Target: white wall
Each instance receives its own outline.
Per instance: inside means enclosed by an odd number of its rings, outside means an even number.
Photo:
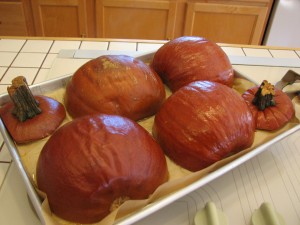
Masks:
[[[279,46],[296,47],[300,48],[300,0],[276,0],[273,11],[271,15],[271,18],[264,41],[264,44],[270,46]]]

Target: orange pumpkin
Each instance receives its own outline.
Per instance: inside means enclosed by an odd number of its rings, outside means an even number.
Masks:
[[[258,93],[259,95],[259,90],[261,86],[255,86],[245,92],[242,96],[245,100],[249,107],[254,119],[256,122],[256,128],[258,129],[271,131],[276,130],[282,127],[291,120],[295,113],[292,101],[284,92],[278,89],[274,89],[274,85],[272,91],[273,93],[271,97],[269,93],[271,103],[266,107],[263,106],[259,107],[253,103],[254,100]],[[267,81],[265,81],[261,84],[263,85]],[[271,84],[267,84],[268,87]],[[259,96],[262,97],[264,96]]]
[[[66,88],[65,101],[66,108],[70,115],[75,118],[86,115],[98,113],[112,114],[124,116],[134,120],[139,120],[152,115],[158,110],[165,98],[165,92],[163,84],[158,75],[147,65],[141,61],[129,56],[121,55],[109,55],[99,57],[88,62],[77,70],[68,84]]]
[[[48,136],[53,133],[62,122],[66,115],[65,109],[63,105],[57,101],[51,98],[44,96],[33,96],[38,102],[42,112],[30,119],[20,122],[17,117],[12,114],[12,110],[13,110],[15,106],[12,102],[7,103],[1,108],[0,113],[2,119],[7,129],[14,140],[17,144],[22,144],[30,142],[44,138]]]
[[[66,124],[60,128],[52,135],[43,148],[39,157],[37,168],[37,180],[38,188],[47,194],[50,207],[53,213],[66,220],[78,223],[93,223],[99,221],[109,214],[114,204],[120,200],[125,199],[142,199],[146,198],[153,193],[156,188],[168,179],[168,174],[166,160],[162,150],[149,133],[142,127],[135,122],[127,118],[114,115],[97,114],[97,115],[80,117]]]
[[[172,40],[163,45],[155,54],[151,65],[173,92],[177,90],[181,87],[191,82],[199,80],[205,80],[217,82],[224,84],[232,88],[234,74],[232,66],[227,56],[220,46],[213,42],[201,37],[184,36]]]
[[[179,165],[191,171],[197,171],[206,167],[228,156],[251,146],[254,139],[255,124],[250,111],[247,105],[241,97],[232,89],[219,83],[207,81],[197,81],[183,87],[178,90],[171,96],[167,99],[155,117],[153,129],[153,134],[162,147],[166,154],[175,162]]]

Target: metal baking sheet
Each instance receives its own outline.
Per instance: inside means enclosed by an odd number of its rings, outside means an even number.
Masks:
[[[274,138],[233,161],[212,172],[195,182],[169,195],[162,198],[158,201],[154,202],[139,210],[114,222],[115,224],[122,225],[132,224],[146,217],[168,205],[182,197],[192,192],[240,165],[262,152],[275,143],[300,129],[300,124],[280,134]],[[0,131],[15,163],[16,163],[23,180],[26,186],[27,192],[41,222],[45,225],[45,220],[43,216],[41,204],[43,204],[31,182],[29,177],[28,177],[15,144],[6,130],[2,120],[0,120]],[[36,85],[30,87],[34,94],[42,94],[53,91],[62,87],[64,87],[72,75],[67,76],[49,81]],[[8,95],[0,95],[0,105],[2,105],[9,100]],[[248,79],[241,74],[235,73],[239,76]]]
[[[27,174],[25,169],[22,163],[22,161],[15,144],[7,130],[1,118],[0,119],[0,131],[3,137],[5,143],[11,155],[13,160],[17,167],[23,181],[25,185],[27,193],[36,212],[42,224],[46,224],[42,211],[41,205],[42,201],[38,195],[30,179]],[[37,95],[49,92],[54,91],[60,87],[65,86],[67,82],[71,76],[66,76],[66,77],[50,81],[44,82],[40,84],[30,86],[32,93]],[[0,97],[0,106],[9,101],[9,97],[8,94],[2,94]]]

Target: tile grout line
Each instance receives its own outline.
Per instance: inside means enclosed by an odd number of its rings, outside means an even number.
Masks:
[[[243,47],[241,49],[244,55],[244,56],[248,56],[247,55]]]
[[[78,46],[77,50],[81,49],[82,43],[84,41],[80,41],[79,48]],[[74,52],[74,54],[75,54],[75,53]]]
[[[271,58],[275,58],[271,51],[270,50],[269,48],[268,50],[269,54],[273,57]]]
[[[11,67],[7,66],[9,67],[4,67],[2,68],[6,68],[1,78],[0,79],[0,84],[3,84],[1,83],[2,81],[2,80],[9,69]]]
[[[3,140],[2,143],[0,147],[0,154],[5,144],[5,142]]]
[[[52,41],[52,43],[50,47],[46,53],[46,54],[38,69],[34,78],[31,84],[32,86],[35,82],[35,80],[36,80],[41,69],[43,64],[47,58],[47,57],[49,54],[55,42],[56,41]],[[36,68],[35,66],[34,68]]]
[[[139,42],[136,42],[135,52],[136,50],[138,53],[138,48]]]
[[[17,52],[16,56],[14,57],[10,64],[11,65],[8,65],[6,70],[3,75],[0,79],[0,85],[1,83],[1,82],[7,73],[9,69],[9,67],[10,69],[13,63],[16,59],[20,53],[22,49],[25,45],[27,43],[27,39],[26,39],[23,44],[19,49]],[[14,51],[13,53],[15,53]]]
[[[3,186],[8,175],[8,173],[11,167],[12,163],[13,162],[10,162],[5,174],[2,182],[0,185],[0,193],[1,191]]]
[[[0,148],[0,155],[2,151],[5,145],[6,145],[4,140],[3,140],[1,145]],[[11,163],[12,162],[12,158],[9,159],[11,160],[7,161],[0,160],[0,163]],[[11,154],[9,154],[10,156],[11,157]]]
[[[9,65],[5,71],[3,75],[0,79],[0,84],[1,82],[7,73],[10,67],[11,69],[12,65],[18,56],[21,52],[21,51],[24,47],[27,42],[27,39],[23,39],[24,41],[23,45],[21,46],[17,52],[16,56],[14,58]]]
[[[75,57],[76,51],[80,49],[81,49],[82,43],[82,41],[80,41],[80,43],[77,49],[76,50],[75,52],[74,50],[73,57],[74,59]]]

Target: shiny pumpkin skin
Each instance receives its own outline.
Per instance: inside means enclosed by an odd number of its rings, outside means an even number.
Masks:
[[[83,223],[93,223],[99,221],[110,213],[110,208],[114,200],[119,198],[128,197],[131,199],[142,199],[146,198],[153,193],[156,188],[168,179],[168,174],[165,157],[161,148],[147,131],[135,122],[121,116],[98,114],[99,115],[87,116],[76,119],[57,130],[50,138],[43,148],[38,161],[37,168],[37,180],[38,188],[47,194],[50,207],[52,212],[64,219],[72,222]]]
[[[15,105],[11,102],[7,103],[1,108],[0,113],[2,119],[7,129],[15,142],[19,144],[23,144],[38,140],[46,137],[52,134],[56,130],[66,117],[66,112],[64,106],[59,102],[54,99],[44,96],[38,95],[33,97],[39,102],[39,106],[43,112],[34,117],[21,122],[11,113]]]
[[[167,99],[155,117],[153,129],[153,134],[162,147],[166,154],[177,164],[191,171],[198,171],[232,154],[240,151],[252,145],[254,138],[255,124],[247,105],[241,97],[232,89],[224,85],[215,82],[205,81],[197,81],[183,87],[178,90],[171,96]]]
[[[201,37],[184,36],[172,40],[163,45],[154,55],[151,65],[173,92],[177,90],[181,87],[191,82],[199,80],[205,80],[217,82],[224,84],[230,87],[233,85],[234,72],[231,64],[225,52],[215,43],[206,39]]]
[[[109,55],[105,56],[101,56],[95,59],[89,61],[78,69],[73,76],[71,80],[67,85],[66,89],[65,100],[66,109],[73,118],[97,113],[112,114],[124,116],[134,120],[139,120],[152,115],[158,110],[165,98],[165,91],[164,86],[159,76],[147,65],[141,61],[125,55]]]
[[[259,87],[257,86],[246,91],[242,96],[245,100],[249,107],[254,119],[256,122],[256,129],[271,131],[277,130],[282,127],[290,121],[295,114],[295,110],[292,102],[290,98],[282,91],[278,89],[275,89],[275,95],[273,98],[277,104],[274,106],[268,107],[261,111],[254,105],[252,104],[255,94]]]

